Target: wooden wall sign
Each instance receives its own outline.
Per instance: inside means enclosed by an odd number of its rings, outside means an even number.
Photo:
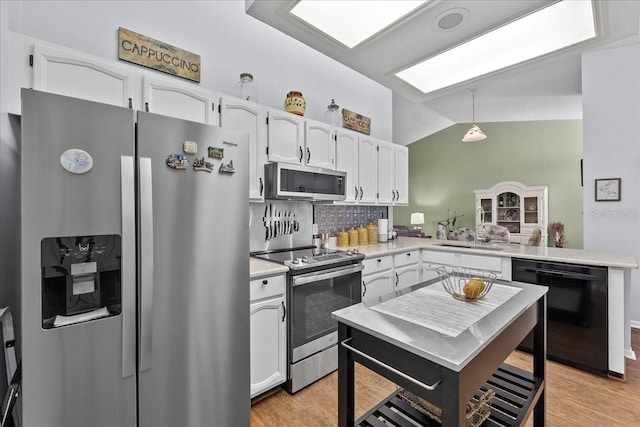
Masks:
[[[364,133],[368,135],[370,134],[370,127],[371,119],[346,109],[342,109],[343,123],[343,127],[355,130],[359,132]]]
[[[118,55],[119,59],[197,82],[200,82],[201,59],[199,55],[184,50],[145,36],[123,28],[119,28],[118,33]]]

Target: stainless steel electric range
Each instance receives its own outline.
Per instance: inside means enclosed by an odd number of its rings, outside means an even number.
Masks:
[[[361,301],[361,276],[363,255],[355,251],[344,251],[328,249],[319,249],[314,246],[301,247],[251,253],[254,257],[286,265],[290,270],[287,277],[288,337],[287,343],[288,365],[288,379],[285,387],[290,393],[294,393],[337,369],[337,322],[330,317],[332,312]]]

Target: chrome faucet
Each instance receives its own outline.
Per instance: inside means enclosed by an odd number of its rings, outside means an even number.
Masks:
[[[480,215],[480,224],[476,226],[476,229],[474,235],[474,244],[478,244],[480,242],[484,242],[485,240],[485,219],[484,215],[485,213],[482,207],[481,206],[476,209],[476,217],[479,211]]]

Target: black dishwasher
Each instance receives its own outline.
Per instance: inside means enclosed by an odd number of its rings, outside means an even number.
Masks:
[[[607,304],[607,282],[608,272],[606,267],[587,266],[556,262],[538,261],[512,258],[512,280],[522,282],[543,285],[549,288],[547,296],[547,351],[548,359],[604,376],[608,374]],[[532,334],[529,334],[518,348],[530,352],[532,348]]]

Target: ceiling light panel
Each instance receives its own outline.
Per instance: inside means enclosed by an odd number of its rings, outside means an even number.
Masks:
[[[517,20],[397,73],[398,77],[426,94],[503,69],[507,68],[595,37],[596,35],[595,23],[591,1],[583,0],[564,0]]]
[[[360,0],[352,1],[320,0],[300,0],[289,12],[321,31],[350,48],[355,46],[374,35],[380,32],[401,18],[428,2],[428,0],[404,1],[406,0],[388,1],[377,0],[371,1]]]

